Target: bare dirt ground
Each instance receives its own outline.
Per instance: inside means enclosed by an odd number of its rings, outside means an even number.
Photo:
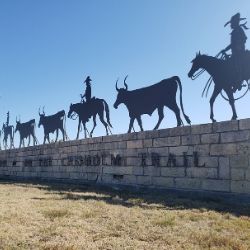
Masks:
[[[234,202],[229,203],[223,198],[208,198],[201,195],[190,195],[183,193],[176,193],[164,191],[152,192],[147,191],[137,192],[114,190],[106,188],[83,186],[36,184],[32,184],[5,182],[0,182],[0,249],[51,249],[55,250],[74,249],[208,249],[250,249],[250,203]]]

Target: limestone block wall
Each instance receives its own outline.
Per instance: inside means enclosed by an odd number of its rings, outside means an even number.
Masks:
[[[222,122],[211,124],[198,125],[135,133],[99,137],[74,141],[70,141],[11,150],[0,150],[0,178],[41,179],[82,183],[90,182],[100,184],[140,186],[144,187],[215,191],[250,194],[250,119]]]

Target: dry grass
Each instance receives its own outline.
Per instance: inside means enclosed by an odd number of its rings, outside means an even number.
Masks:
[[[0,183],[0,249],[51,249],[55,250],[92,249],[225,249],[250,249],[250,209],[248,204],[227,203],[220,199],[210,199],[199,197],[194,198],[190,196],[169,193],[157,194],[122,192],[105,189],[86,187],[82,189],[71,186],[55,186],[9,183]]]

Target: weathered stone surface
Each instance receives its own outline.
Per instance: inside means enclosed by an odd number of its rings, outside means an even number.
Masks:
[[[185,175],[185,168],[183,167],[164,167],[166,168],[161,168],[161,176],[168,177],[184,177]]]
[[[180,137],[178,136],[176,137],[171,137],[161,138],[157,138],[153,140],[153,146],[156,147],[163,147],[172,146],[176,146],[180,145]]]
[[[239,129],[238,121],[225,121],[223,122],[219,122],[213,123],[213,132],[222,132],[231,131],[235,131]]]
[[[151,185],[151,176],[137,176],[136,179],[137,177],[137,182],[135,182],[139,185],[148,185],[146,186]]]
[[[174,178],[160,177],[153,177],[152,180],[153,183],[151,183],[155,186],[158,186],[168,188],[174,188]]]
[[[223,157],[219,157],[219,178],[222,179],[230,179],[230,171],[229,162],[229,158]]]
[[[201,143],[204,144],[210,144],[219,143],[219,133],[214,133],[216,134],[202,134],[201,137]]]
[[[232,155],[238,154],[237,153],[237,145],[232,143],[228,144],[212,144],[211,146],[210,155],[215,156]]]
[[[200,135],[185,135],[187,136],[183,136],[182,135],[181,140],[182,145],[195,145],[200,144]]]
[[[175,181],[175,187],[179,189],[193,189],[200,190],[201,186],[201,179],[193,178],[176,178]]]
[[[230,157],[230,164],[231,168],[248,168],[249,166],[249,160],[247,155],[238,155]]]
[[[185,153],[188,155],[192,155],[193,153],[193,147],[191,146],[179,146],[175,147],[170,147],[169,149],[169,153],[179,156],[182,156],[184,152]]]
[[[242,130],[250,130],[250,118],[246,119],[244,119],[239,121],[239,128]]]
[[[198,167],[190,167],[192,168],[187,168],[187,177],[196,178],[205,178],[210,179],[210,178],[214,179],[218,177],[217,170],[216,168],[212,168]]]
[[[138,148],[143,148],[143,141],[141,140],[135,140],[131,141],[127,141],[127,148],[131,149]]]
[[[243,169],[232,168],[231,171],[231,180],[244,180],[245,178],[245,170]]]
[[[206,179],[202,181],[202,187],[200,187],[204,190],[215,191],[230,192],[230,181],[228,180],[210,180]]]
[[[250,131],[244,130],[243,131],[231,132],[227,132],[221,133],[221,143],[237,142],[249,140],[250,136]]]
[[[249,195],[250,191],[250,182],[248,181],[231,181],[231,192],[240,193],[248,193]]]
[[[174,136],[189,135],[191,132],[191,127],[189,126],[184,126],[182,127],[178,127],[170,128],[162,130],[159,130],[158,138],[159,137],[165,137]]]
[[[193,125],[191,128],[191,133],[194,134],[205,134],[212,133],[212,124],[204,124],[200,125]]]

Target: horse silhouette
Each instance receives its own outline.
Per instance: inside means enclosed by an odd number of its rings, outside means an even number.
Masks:
[[[100,120],[104,126],[106,131],[107,136],[109,133],[111,127],[112,129],[112,126],[110,122],[110,118],[109,109],[108,105],[104,99],[92,98],[89,103],[84,102],[82,103],[71,104],[70,107],[68,114],[68,118],[75,119],[76,119],[74,115],[74,114],[78,115],[79,119],[78,124],[77,136],[76,139],[80,138],[79,137],[80,127],[83,123],[85,138],[87,138],[87,131],[86,124],[92,116],[93,118],[93,124],[94,124],[93,128],[90,133],[90,137],[92,137],[94,130],[96,126],[96,115],[98,114]],[[104,119],[104,112],[106,113],[106,117],[107,123]]]
[[[4,149],[7,149],[8,147],[8,138],[10,138],[10,145],[9,149],[14,148],[14,126],[10,125],[6,125],[5,122],[2,127],[3,137],[3,145]]]
[[[233,92],[233,88],[234,84],[239,78],[239,76],[235,70],[234,64],[229,60],[225,60],[210,56],[206,55],[201,55],[200,51],[192,61],[192,65],[191,69],[187,75],[192,79],[196,79],[195,73],[200,69],[203,69],[208,72],[211,76],[214,83],[214,89],[212,95],[210,99],[210,119],[215,123],[213,108],[214,102],[223,89],[228,97],[229,102],[232,109],[233,117],[230,119],[235,120],[237,119],[237,115],[235,107],[235,100]],[[250,79],[250,54],[248,50],[242,58],[244,66],[241,71],[241,80],[244,81],[244,80],[248,82]]]
[[[128,86],[126,82],[127,75],[124,80],[124,84],[125,88],[117,88],[118,79],[116,82],[116,91],[118,92],[116,100],[114,104],[114,108],[117,109],[120,104],[123,103],[125,104],[128,110],[130,118],[128,133],[130,133],[133,126],[134,120],[136,119],[140,127],[141,131],[143,131],[141,115],[146,114],[151,115],[157,109],[158,111],[159,119],[154,129],[158,129],[162,120],[163,120],[164,116],[163,110],[165,105],[175,113],[177,121],[177,126],[181,126],[183,124],[182,120],[180,116],[180,110],[177,104],[176,99],[176,94],[179,85],[180,91],[180,99],[181,109],[185,119],[189,125],[191,122],[189,118],[184,111],[182,99],[182,85],[179,77],[175,76],[171,78],[165,79],[157,83],[147,87],[129,91]]]

